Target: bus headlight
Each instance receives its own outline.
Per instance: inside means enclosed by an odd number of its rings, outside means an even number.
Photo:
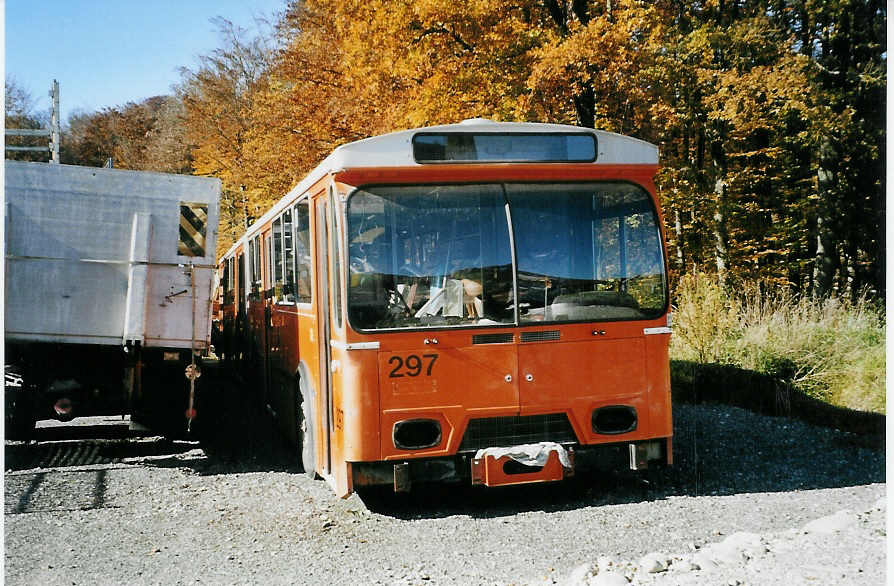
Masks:
[[[406,450],[416,450],[434,447],[438,445],[441,441],[441,426],[439,421],[431,419],[411,419],[400,421],[395,423],[393,429],[393,443],[396,448]]]

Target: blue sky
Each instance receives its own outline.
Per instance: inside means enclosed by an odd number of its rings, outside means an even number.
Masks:
[[[91,112],[105,107],[140,101],[151,96],[171,93],[171,85],[179,81],[178,67],[195,66],[199,55],[206,54],[220,46],[219,36],[210,18],[221,16],[253,32],[257,29],[255,17],[270,17],[273,12],[283,10],[287,0],[5,0],[5,73],[31,94],[37,110],[50,109],[48,93],[54,78],[60,82],[61,114],[63,124],[76,109]]]

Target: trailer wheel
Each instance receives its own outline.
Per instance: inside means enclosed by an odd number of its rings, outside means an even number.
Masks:
[[[313,413],[310,393],[304,378],[299,376],[296,411],[296,422],[297,450],[303,470],[308,477],[312,479],[317,478],[315,467],[315,440],[313,421]]]
[[[13,440],[27,440],[32,437],[35,424],[37,419],[34,392],[27,384],[20,368],[15,365],[7,365],[5,369],[5,438]]]

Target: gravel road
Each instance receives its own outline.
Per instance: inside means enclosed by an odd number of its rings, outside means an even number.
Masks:
[[[735,407],[675,405],[675,467],[650,484],[629,472],[601,477],[578,477],[566,483],[485,490],[453,486],[417,487],[411,495],[371,492],[340,501],[325,484],[296,473],[275,440],[252,439],[267,452],[226,464],[206,458],[196,444],[148,438],[6,444],[5,505],[5,576],[7,584],[513,584],[885,584],[885,455],[851,435],[790,420],[757,415]]]

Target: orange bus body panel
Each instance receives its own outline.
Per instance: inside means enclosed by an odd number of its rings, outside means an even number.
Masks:
[[[600,165],[565,163],[525,164],[498,163],[494,164],[469,164],[453,165],[449,164],[403,167],[358,168],[341,170],[334,175],[335,180],[343,185],[357,187],[370,184],[486,182],[523,182],[527,181],[538,182],[552,181],[563,182],[590,180],[616,180],[621,179],[635,181],[646,187],[652,184],[653,178],[658,169],[657,165],[644,164],[616,165]],[[648,191],[654,193],[654,187]]]

